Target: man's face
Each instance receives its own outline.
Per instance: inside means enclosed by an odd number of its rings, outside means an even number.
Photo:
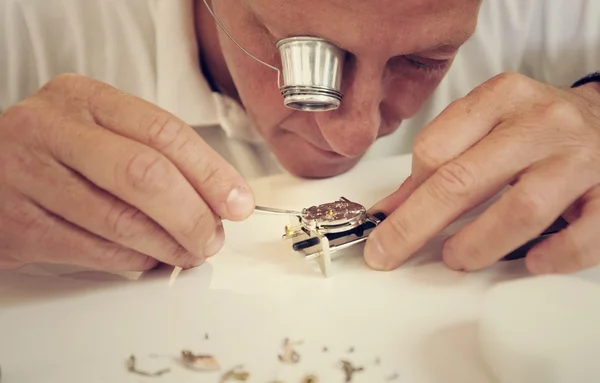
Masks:
[[[211,6],[217,17],[237,42],[255,56],[275,67],[282,68],[276,42],[284,38],[298,36],[312,36],[324,38],[347,52],[342,81],[343,99],[339,109],[326,112],[304,112],[292,110],[284,106],[282,96],[277,87],[277,72],[249,57],[219,30],[218,47],[245,110],[280,162],[291,173],[306,177],[327,177],[342,173],[353,167],[376,139],[394,132],[403,120],[415,114],[442,79],[461,45],[469,38],[475,28],[481,0],[213,0]]]

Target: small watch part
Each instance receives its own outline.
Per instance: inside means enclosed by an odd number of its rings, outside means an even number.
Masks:
[[[306,260],[316,259],[325,277],[330,277],[332,254],[365,241],[372,230],[385,218],[385,214],[369,214],[364,206],[342,197],[336,201],[322,204],[303,209],[300,215],[290,215],[290,224],[285,226],[284,237],[293,241],[292,250],[304,253]]]
[[[309,230],[317,230],[324,233],[336,232],[340,232],[351,229],[363,223],[366,216],[366,210],[364,206],[342,197],[339,200],[303,209],[301,217],[301,221],[304,227]]]

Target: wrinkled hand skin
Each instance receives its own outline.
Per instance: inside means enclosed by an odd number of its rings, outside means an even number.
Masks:
[[[445,264],[453,270],[474,271],[490,267],[511,251],[537,236],[561,215],[570,223],[566,229],[533,247],[525,258],[526,267],[531,274],[571,273],[600,264],[600,84],[593,83],[572,89],[559,89],[517,74],[507,73],[492,78],[449,106],[420,133],[414,142],[412,173],[397,190],[369,210],[385,212],[389,217],[372,232],[365,246],[365,260],[368,265],[377,270],[390,270],[398,267],[464,213],[502,192],[499,198],[482,213],[445,241],[442,252]]]
[[[216,153],[185,123],[156,106],[97,81],[82,76],[67,74],[54,78],[32,96],[13,106],[0,115],[0,269],[8,269],[38,262],[79,266],[111,271],[144,271],[161,263],[188,268],[197,266],[219,251],[225,239],[221,219],[242,220],[252,213],[254,205],[251,190],[240,175]]]

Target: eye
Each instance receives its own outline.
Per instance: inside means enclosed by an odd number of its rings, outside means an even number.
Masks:
[[[418,70],[423,70],[433,72],[444,72],[448,67],[450,60],[444,60],[432,59],[415,56],[404,56],[404,58],[410,65]]]

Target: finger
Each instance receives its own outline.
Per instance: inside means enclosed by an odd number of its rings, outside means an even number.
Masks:
[[[8,239],[8,245],[15,258],[26,263],[41,263],[65,264],[108,271],[144,271],[155,267],[158,262],[152,258],[148,256],[103,239],[77,227],[45,210],[23,196],[9,205],[1,205],[3,219],[2,232]]]
[[[186,179],[171,162],[157,151],[138,142],[117,135],[94,124],[88,124],[66,120],[63,124],[61,137],[56,139],[59,143],[52,146],[54,156],[61,162],[81,174],[97,186],[138,209],[156,222],[189,252],[198,257],[204,256],[204,248],[215,232],[218,219]]]
[[[372,268],[387,270],[398,267],[415,252],[437,235],[451,223],[467,211],[494,196],[518,174],[530,165],[535,158],[531,150],[527,150],[524,141],[508,139],[504,134],[490,134],[487,138],[460,157],[444,165],[410,195],[407,200],[374,229],[367,240],[365,247],[365,260]]]
[[[377,203],[370,208],[368,212],[372,214],[381,212],[386,214],[386,216],[388,215],[405,201],[409,197],[413,190],[413,186],[411,177],[406,178],[399,188],[394,192]]]
[[[518,108],[517,108],[533,91],[533,81],[517,74],[501,74],[477,87],[464,97],[453,102],[423,129],[415,139],[413,150],[412,173],[415,186],[420,185],[440,167],[456,158],[479,141]],[[509,97],[503,97],[499,103],[499,96],[507,94],[513,95]]]
[[[596,187],[586,195],[594,194],[595,198],[587,202],[582,208],[581,215],[566,228],[534,246],[528,253],[525,259],[525,263],[528,269],[532,274],[571,273],[586,269],[600,264],[600,257],[598,235],[598,227],[600,227],[600,187]]]
[[[90,106],[96,123],[116,133],[147,145],[160,152],[176,166],[217,215],[230,220],[239,220],[247,218],[254,210],[254,199],[250,188],[235,168],[220,156],[190,127],[180,120],[164,110],[150,103],[102,84],[102,90],[94,94],[90,101]]]
[[[139,210],[97,187],[79,175],[48,158],[46,165],[36,162],[10,176],[9,183],[45,209],[79,227],[110,241],[132,249],[166,263],[182,267],[200,262],[196,256],[188,252],[161,227]],[[41,167],[44,171],[35,171]]]
[[[452,269],[469,271],[482,269],[495,263],[507,254],[540,235],[551,224],[581,195],[591,187],[592,177],[575,171],[578,167],[566,158],[556,158],[531,168],[519,177],[519,181],[484,212],[446,241],[443,250],[444,261]],[[566,174],[578,174],[573,177],[565,177]]]

